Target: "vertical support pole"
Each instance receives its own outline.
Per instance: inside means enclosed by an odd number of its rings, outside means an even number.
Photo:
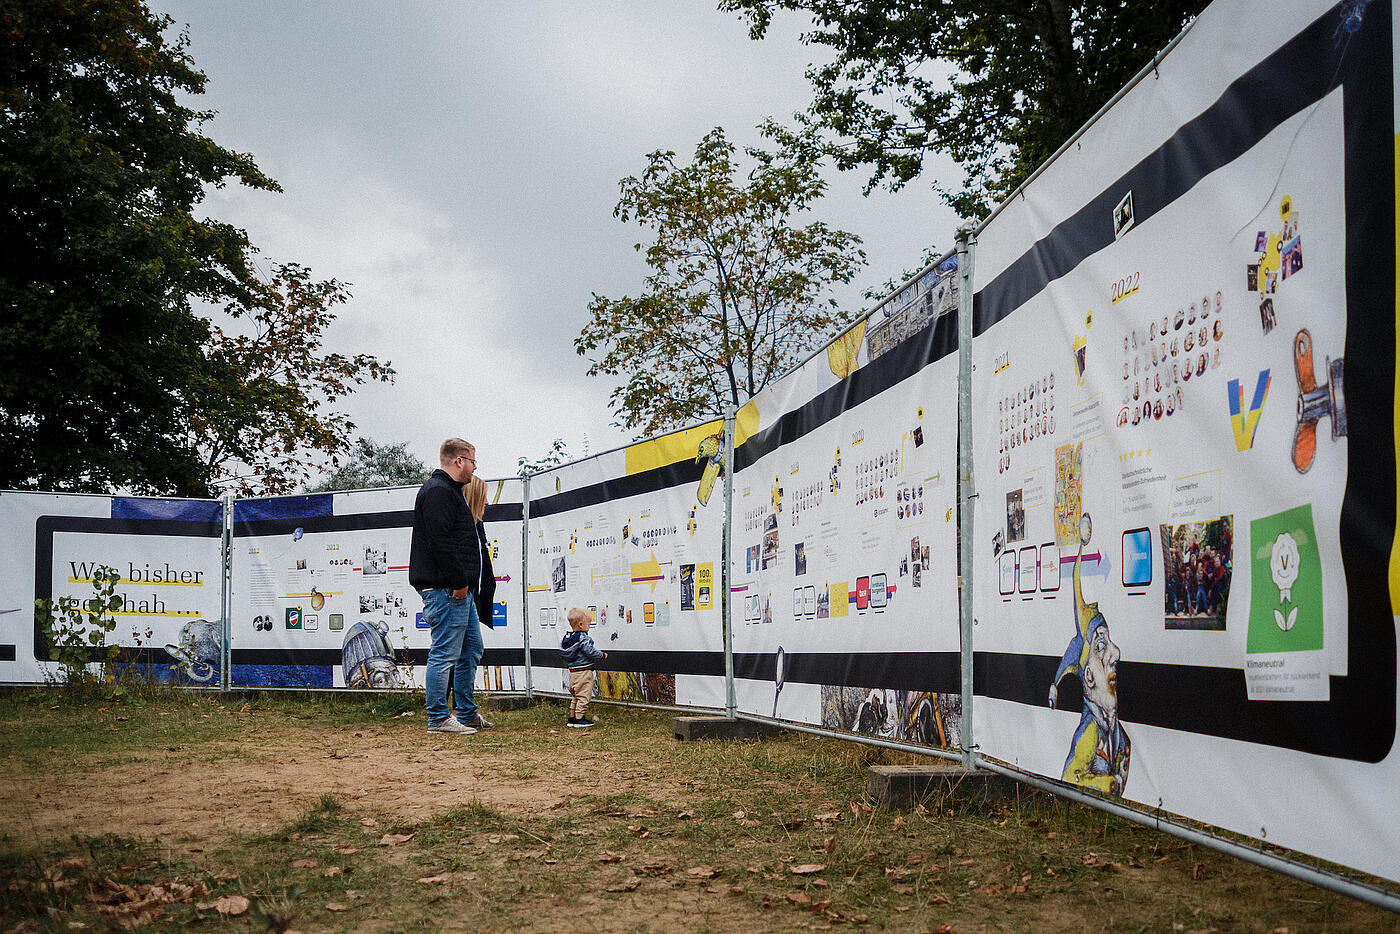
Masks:
[[[525,673],[525,691],[527,698],[533,698],[534,694],[533,687],[530,642],[530,632],[531,619],[529,601],[528,554],[529,542],[530,490],[530,475],[523,476],[522,509],[522,544],[520,574],[520,581],[522,600],[522,610],[521,615]]]
[[[731,551],[733,475],[736,409],[731,406],[726,413],[724,421],[723,450],[724,494],[724,515],[722,529],[722,553],[720,591],[722,595],[721,608],[722,629],[724,646],[726,717],[731,721],[736,718],[736,707],[734,678],[731,591]]]
[[[231,634],[232,548],[232,537],[233,515],[235,498],[231,491],[225,493],[222,498],[221,569],[220,608],[222,638],[220,690],[226,694],[230,689],[231,681]]]
[[[973,611],[974,542],[973,533],[973,502],[976,497],[973,472],[972,403],[972,371],[973,302],[972,273],[975,237],[970,224],[958,230],[957,245],[959,287],[958,302],[959,375],[958,380],[958,455],[960,564],[959,569],[960,643],[960,662],[962,705],[962,762],[965,768],[975,768],[977,759],[974,731],[973,633],[975,622]]]

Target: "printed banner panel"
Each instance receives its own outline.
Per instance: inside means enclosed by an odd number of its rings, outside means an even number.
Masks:
[[[222,665],[221,584],[222,505],[213,501],[0,492],[0,556],[0,593],[6,595],[0,608],[0,683],[40,684],[60,677],[59,665],[51,659],[51,631],[36,612],[36,600],[51,601],[56,606],[67,597],[82,605],[96,596],[94,577],[104,568],[118,575],[112,595],[121,602],[109,615],[116,625],[103,644],[119,648],[112,655],[97,646],[87,653],[93,662],[113,662],[105,671],[106,677],[131,677],[165,683],[220,686]],[[91,627],[83,626],[75,634],[82,640]]]
[[[961,744],[957,543],[957,465],[958,372],[955,262],[913,283],[869,319],[752,400],[754,433],[736,447],[731,548],[731,593],[737,704],[744,712],[926,744],[955,747]]]
[[[431,629],[423,617],[423,599],[407,580],[416,486],[391,489],[237,501],[234,507],[230,641],[232,683],[240,686],[390,688],[422,687]],[[524,691],[520,587],[522,509],[520,480],[489,480],[485,523],[496,579],[494,629],[481,625],[485,653],[475,683],[478,690]]]
[[[725,702],[720,577],[724,516],[723,421],[715,421],[534,475],[530,482],[529,545],[530,639],[535,689],[567,693],[566,673],[559,661],[560,640],[570,631],[569,611],[580,607],[591,619],[590,637],[609,657],[597,667],[596,697],[692,707],[722,707]]]
[[[974,359],[975,524],[976,741],[981,752],[1027,769],[1386,876],[1400,879],[1400,841],[1366,814],[1382,812],[1400,776],[1393,752],[1396,717],[1396,631],[1386,581],[1395,521],[1395,242],[1391,8],[1389,3],[1271,5],[1242,0],[1212,5],[1161,64],[985,228],[977,239]]]

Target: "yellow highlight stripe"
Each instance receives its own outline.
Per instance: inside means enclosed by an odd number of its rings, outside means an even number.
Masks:
[[[170,581],[150,581],[142,580],[118,579],[115,585],[152,586],[178,586],[201,587],[205,586],[203,581],[184,582]],[[73,577],[67,577],[68,583],[93,583],[92,577]]]
[[[190,618],[198,618],[203,616],[202,611],[196,610],[183,611],[175,610],[170,610],[158,612],[145,612],[139,611],[117,610],[106,612],[99,611],[95,612],[83,608],[80,613],[90,616],[94,615],[127,616],[144,616]]]
[[[701,442],[710,436],[723,433],[723,419],[717,419],[704,424],[629,446],[625,450],[625,469],[628,476],[638,473],[697,458],[698,448]],[[735,446],[745,443],[757,430],[759,418],[757,406],[751,400],[736,413],[735,436]]]
[[[550,590],[550,585],[546,584],[544,585],[536,585],[528,587],[528,592],[532,593],[537,592],[544,592]]]

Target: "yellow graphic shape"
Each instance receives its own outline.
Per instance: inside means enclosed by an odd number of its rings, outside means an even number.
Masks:
[[[831,617],[844,617],[849,615],[849,588],[847,582],[839,582],[829,585],[829,612]]]
[[[540,592],[547,592],[550,588],[548,584],[544,584],[542,585],[532,585],[527,588],[527,592],[531,593]]]
[[[1268,234],[1266,251],[1258,268],[1256,288],[1261,294],[1265,292],[1267,272],[1281,270],[1281,260],[1280,247],[1282,239],[1282,232]]]
[[[629,446],[624,450],[626,475],[631,475],[686,461],[694,461],[701,442],[709,436],[723,432],[723,420],[717,419],[706,423]],[[735,444],[742,444],[756,432],[759,419],[757,407],[751,400],[736,413]]]
[[[859,367],[858,358],[867,322],[863,321],[834,340],[827,348],[828,363],[833,374],[839,379],[843,379],[854,373]]]
[[[645,562],[632,562],[631,567],[631,581],[633,585],[650,583],[652,592],[654,592],[656,585],[664,579],[664,574],[653,552]]]

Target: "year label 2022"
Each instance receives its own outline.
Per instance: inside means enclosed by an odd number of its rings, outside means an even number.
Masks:
[[[1114,282],[1111,291],[1111,303],[1115,304],[1137,293],[1139,289],[1140,272],[1134,272]]]

